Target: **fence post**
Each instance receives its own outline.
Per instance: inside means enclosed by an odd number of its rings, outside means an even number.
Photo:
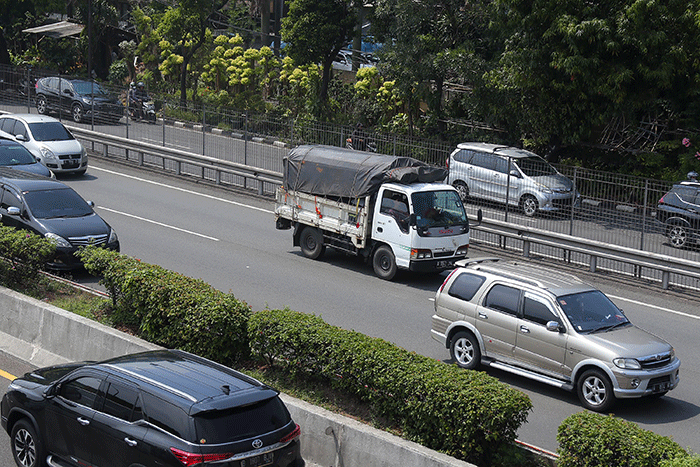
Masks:
[[[577,200],[576,196],[577,194],[577,171],[578,167],[574,167],[573,184],[573,189],[571,206],[570,219],[570,224],[569,235],[573,235],[573,230],[574,220],[575,204]]]
[[[248,135],[248,111],[247,109],[245,113],[244,130],[244,165],[248,165],[247,162]],[[243,188],[247,188],[247,178],[243,177]]]
[[[206,105],[202,103],[202,155],[205,155],[205,141],[206,129],[205,131],[206,123]]]
[[[649,180],[645,178],[645,185],[644,198],[642,218],[642,223],[640,239],[640,244],[639,249],[644,251],[644,243],[647,218],[648,193],[649,187]]]

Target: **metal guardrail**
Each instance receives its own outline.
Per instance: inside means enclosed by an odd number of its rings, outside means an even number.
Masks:
[[[282,173],[189,152],[70,126],[70,130],[78,137],[94,144],[102,145],[102,155],[114,161],[115,154],[109,150],[116,148],[124,152],[125,160],[129,160],[129,153],[136,153],[135,161],[138,165],[155,167],[181,175],[197,176],[213,182],[218,185],[227,185],[250,189],[257,184],[257,195],[273,194],[276,187],[282,185]],[[599,269],[598,260],[603,259],[661,272],[661,284],[664,289],[669,288],[671,275],[685,276],[700,280],[700,263],[685,259],[622,246],[529,227],[492,219],[484,219],[480,226],[473,226],[474,230],[504,238],[514,239],[522,242],[522,252],[525,257],[531,256],[531,244],[537,244],[561,250],[566,253],[573,252],[587,256],[591,273]],[[235,177],[242,179],[242,183],[236,183]],[[270,191],[265,190],[265,184],[270,185]]]

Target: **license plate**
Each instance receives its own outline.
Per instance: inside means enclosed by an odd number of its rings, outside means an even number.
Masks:
[[[62,168],[67,169],[78,168],[80,163],[78,162],[65,162],[62,164]]]
[[[449,268],[453,266],[453,263],[450,261],[439,261],[436,263],[436,267],[440,269],[445,269]]]
[[[274,459],[274,453],[270,452],[271,453],[266,453],[261,455],[248,458],[241,461],[240,466],[243,467],[259,467],[268,465],[273,463]]]
[[[669,390],[670,383],[666,382],[665,383],[661,383],[655,384],[652,386],[652,392],[655,393],[664,392]]]

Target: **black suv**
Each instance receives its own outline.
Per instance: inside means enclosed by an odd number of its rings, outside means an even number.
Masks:
[[[278,392],[243,374],[201,357],[177,350],[164,350],[132,354],[100,362],[82,362],[39,369],[13,380],[1,402],[2,425],[11,437],[11,448],[18,467],[39,467],[45,463],[52,467],[75,466],[115,467],[139,465],[144,467],[167,466],[176,467],[213,464],[223,467],[253,467],[257,466],[302,467],[306,464],[300,454],[300,429],[278,396]]]
[[[657,220],[664,224],[664,230],[672,247],[681,248],[693,243],[697,243],[700,239],[700,182],[694,181],[684,181],[673,185],[672,189],[659,200],[657,211]]]
[[[82,262],[73,254],[82,246],[93,245],[119,251],[120,245],[116,232],[93,210],[94,203],[85,201],[80,195],[71,188],[57,180],[7,167],[0,167],[0,222],[4,225],[33,232],[56,243],[56,255],[47,266],[51,269],[66,270],[82,267]]]
[[[52,111],[70,113],[74,121],[78,123],[91,119],[93,109],[95,120],[113,123],[119,122],[124,113],[124,108],[118,100],[116,96],[109,93],[97,83],[83,80],[72,80],[56,77],[46,77],[38,80],[36,84],[36,105],[38,113],[46,114]]]

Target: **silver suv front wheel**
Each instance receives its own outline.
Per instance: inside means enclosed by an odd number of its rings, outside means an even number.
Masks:
[[[585,408],[597,412],[606,412],[615,404],[615,398],[612,384],[607,376],[601,370],[591,369],[583,373],[578,381],[577,390],[580,401]]]

